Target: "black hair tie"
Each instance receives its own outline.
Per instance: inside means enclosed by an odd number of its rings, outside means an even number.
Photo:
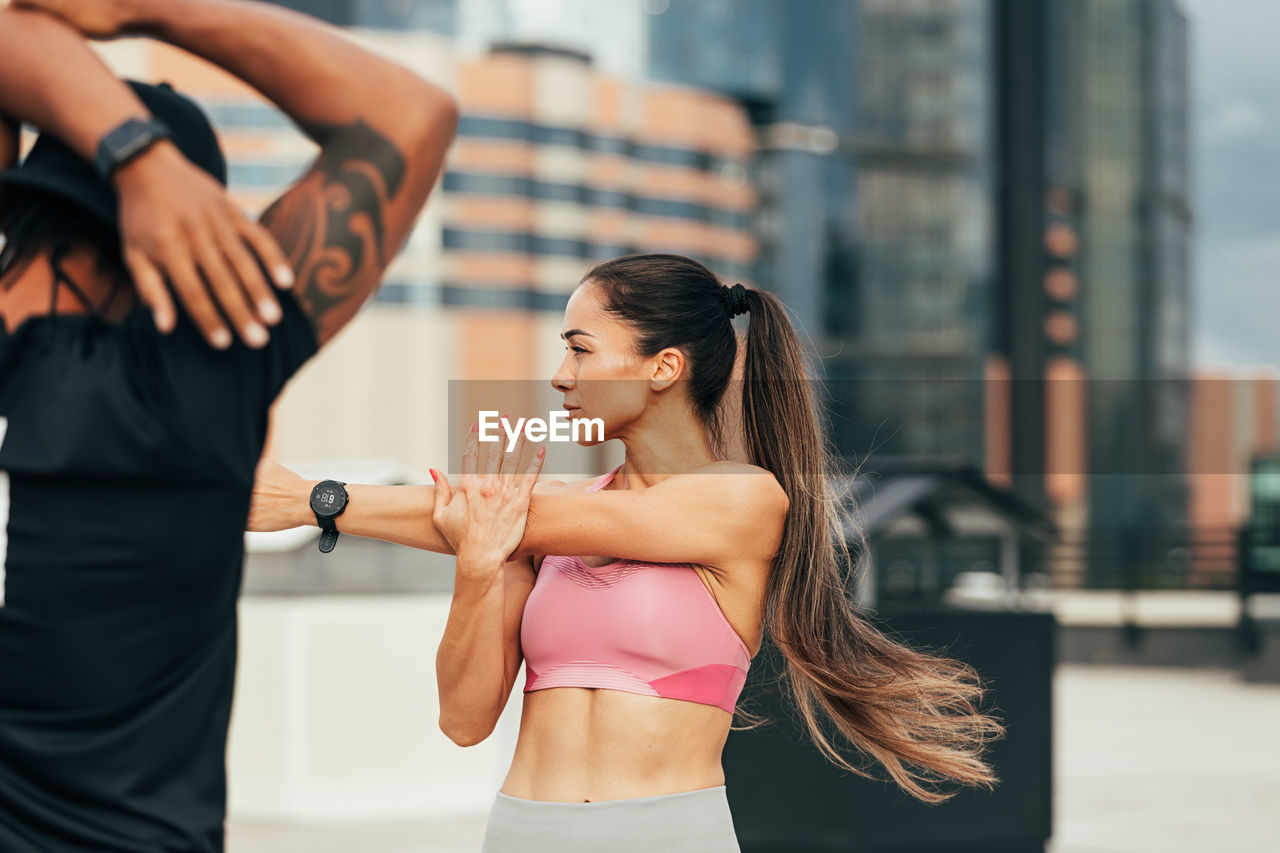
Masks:
[[[731,287],[722,285],[727,301],[731,318],[749,311],[747,295],[747,289],[740,283],[736,283]]]

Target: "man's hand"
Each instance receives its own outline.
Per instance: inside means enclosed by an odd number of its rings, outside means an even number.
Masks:
[[[216,180],[190,162],[169,141],[160,141],[146,152],[119,168],[112,176],[120,199],[120,226],[123,254],[139,294],[152,310],[157,328],[169,333],[176,322],[174,306],[163,281],[168,278],[191,319],[211,344],[221,350],[232,343],[219,308],[251,348],[265,346],[269,335],[262,324],[274,325],[283,316],[259,263],[266,267],[279,288],[293,285],[293,271],[273,236],[262,226],[248,218]]]
[[[247,217],[218,182],[188,161],[172,143],[164,139],[114,172],[113,180],[120,202],[120,230],[123,257],[141,299],[151,308],[157,329],[167,333],[176,326],[176,310],[166,280],[201,333],[215,348],[224,349],[233,343],[229,323],[249,347],[263,347],[268,341],[267,326],[277,323],[283,314],[267,279],[269,275],[280,288],[292,287],[295,273],[276,241],[267,229]],[[13,7],[56,17],[68,28],[98,39],[134,33],[163,8],[154,0],[12,0]],[[97,140],[81,139],[78,151],[86,156]]]
[[[141,23],[145,15],[145,3],[138,0],[9,0],[13,8],[24,8],[44,11],[57,16],[90,38],[102,40],[116,38],[133,32]]]

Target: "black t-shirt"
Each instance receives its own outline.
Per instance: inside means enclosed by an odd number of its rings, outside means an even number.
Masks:
[[[3,605],[0,609],[0,851],[221,851],[225,810],[225,745],[233,693],[237,643],[236,603],[241,583],[243,544],[255,468],[265,441],[268,407],[291,375],[318,349],[313,328],[291,293],[280,293],[283,318],[261,351],[237,343],[223,352],[209,347],[185,315],[171,334],[161,335],[141,306],[117,326],[86,315],[35,316],[0,337],[0,532],[7,513],[7,539],[0,535]]]

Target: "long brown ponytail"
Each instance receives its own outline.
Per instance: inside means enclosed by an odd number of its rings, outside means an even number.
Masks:
[[[897,642],[871,624],[852,597],[852,579],[865,577],[869,555],[865,536],[859,533],[856,560],[845,538],[845,518],[857,508],[841,505],[829,486],[840,461],[823,429],[805,354],[784,305],[768,291],[747,289],[749,318],[744,357],[741,437],[750,462],[774,473],[790,500],[782,541],[771,568],[764,617],[766,635],[783,656],[783,681],[813,741],[832,762],[860,776],[875,778],[845,758],[825,730],[828,720],[842,739],[883,766],[904,792],[931,804],[955,795],[927,788],[922,783],[948,782],[991,788],[999,781],[991,767],[980,758],[986,743],[1004,735],[1002,723],[978,709],[985,691],[977,671],[966,663]],[[738,344],[717,277],[703,265],[680,255],[633,255],[602,263],[583,276],[602,288],[607,310],[636,327],[638,351],[645,358],[671,345],[683,349],[692,368],[688,386],[694,405],[722,448],[731,425],[720,423],[720,403],[729,386]],[[760,722],[739,708],[739,716]]]

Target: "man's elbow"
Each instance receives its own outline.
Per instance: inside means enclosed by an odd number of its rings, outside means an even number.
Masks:
[[[461,112],[459,103],[453,95],[443,90],[437,90],[436,103],[433,108],[436,113],[438,122],[448,133],[451,138],[455,135],[460,118]]]
[[[456,98],[447,91],[425,81],[405,106],[405,119],[413,124],[412,133],[418,147],[429,149],[447,145],[455,138],[460,117],[460,107]]]
[[[436,166],[455,137],[460,114],[459,104],[452,94],[409,69],[398,68],[399,74],[392,79],[375,95],[371,95],[368,121],[393,143],[410,168]]]

